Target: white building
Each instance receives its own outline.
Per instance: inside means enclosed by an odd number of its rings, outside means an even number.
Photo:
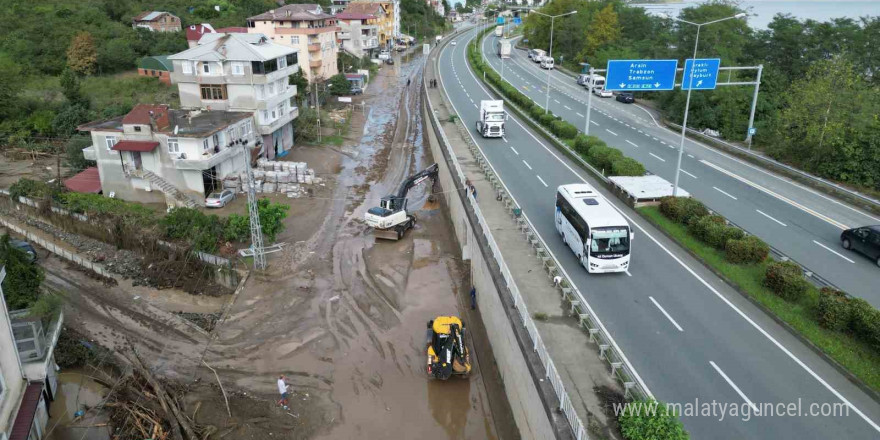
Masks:
[[[246,158],[256,156],[254,148],[259,139],[253,120],[253,113],[215,110],[172,110],[166,105],[150,105],[140,104],[125,116],[81,125],[78,130],[90,132],[93,144],[82,151],[87,159],[96,161],[104,194],[126,200],[147,203],[164,203],[170,207],[203,205],[206,194],[219,187],[220,180],[245,170]]]
[[[380,45],[379,40],[379,31],[378,18],[370,14],[365,14],[345,12],[341,12],[336,15],[340,29],[338,36],[342,43],[342,47],[347,52],[359,58],[368,55],[372,55],[372,52],[377,51]]]
[[[45,323],[38,317],[30,317],[28,310],[8,311],[3,291],[3,281],[6,275],[5,268],[0,265],[0,440],[41,440],[46,436],[49,417],[49,404],[54,398],[57,391],[57,378],[54,352],[63,319],[60,313]]]
[[[178,85],[181,107],[185,109],[222,110],[236,112],[252,112],[257,125],[256,132],[261,137],[264,148],[261,154],[271,159],[285,154],[293,145],[293,121],[300,113],[295,101],[297,87],[289,84],[289,76],[299,70],[298,49],[269,41],[265,35],[246,33],[204,33],[196,47],[167,57],[173,62],[172,82]]]

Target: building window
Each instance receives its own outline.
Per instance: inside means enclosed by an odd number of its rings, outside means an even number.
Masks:
[[[267,84],[268,93],[267,96],[273,96],[275,93],[275,86],[274,82],[271,82]]]
[[[299,43],[299,36],[291,36],[291,44],[298,45]]]
[[[192,75],[193,71],[191,62],[186,60],[181,63],[182,69],[182,73],[185,75]]]
[[[282,101],[277,107],[277,113],[280,118],[284,113],[284,104]]]
[[[221,139],[221,133],[216,133],[212,135],[213,140],[213,144],[217,149],[222,144]]]
[[[235,62],[233,63],[232,64],[232,73],[233,75],[240,76],[244,75],[244,67],[243,63],[239,62]]]
[[[268,110],[263,110],[262,113],[262,120],[265,124],[266,123],[270,122]]]
[[[278,63],[278,67],[279,69],[286,68],[287,66],[287,62],[286,57],[281,57],[277,59]]]
[[[210,63],[208,62],[204,62],[202,65],[202,69],[204,74],[211,75],[212,72],[211,71]]]
[[[178,139],[176,138],[168,138],[167,140],[167,144],[169,153],[175,153],[175,154],[180,152],[179,147]]]
[[[106,136],[105,139],[105,143],[108,150],[108,151],[112,149],[112,148],[117,142],[117,138],[114,136]]]
[[[137,126],[137,125],[133,127],[134,131],[137,132],[141,132],[142,128],[141,126]]]
[[[201,85],[201,96],[203,100],[223,100],[227,99],[226,89],[226,85]]]
[[[248,119],[247,121],[246,119],[245,128],[247,133],[249,136],[252,132],[252,123],[250,119]]]
[[[271,112],[271,120],[273,121],[277,119],[278,115],[276,112],[276,109],[272,109]]]
[[[235,128],[233,127],[229,127],[226,132],[226,136],[228,141],[228,143],[232,143],[235,139],[236,138],[235,133]]]
[[[265,90],[264,85],[260,85],[256,86],[257,95],[258,99],[263,99],[264,97]]]
[[[296,65],[298,62],[298,55],[297,53],[293,53],[286,56],[287,65],[290,66]]]
[[[207,138],[203,140],[203,151],[207,151],[209,148],[209,138],[208,140]]]

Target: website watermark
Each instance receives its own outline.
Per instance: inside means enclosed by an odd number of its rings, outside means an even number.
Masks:
[[[830,403],[804,402],[799,397],[796,402],[780,403],[772,403],[768,402],[756,403],[749,402],[735,403],[713,401],[701,401],[696,398],[693,402],[679,403],[663,403],[655,401],[639,401],[613,404],[613,410],[616,416],[651,416],[669,414],[674,414],[681,417],[709,417],[722,421],[726,418],[737,418],[743,421],[748,421],[753,418],[768,417],[832,417],[849,416],[850,408],[847,404],[840,402]]]

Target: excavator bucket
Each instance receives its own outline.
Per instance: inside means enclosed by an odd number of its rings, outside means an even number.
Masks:
[[[402,238],[396,229],[387,229],[383,230],[379,229],[374,229],[374,237],[389,240],[396,241]]]

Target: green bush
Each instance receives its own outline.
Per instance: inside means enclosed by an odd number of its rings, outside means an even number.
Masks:
[[[617,158],[612,162],[611,171],[613,176],[643,176],[645,173],[645,168],[641,163],[629,157]]]
[[[804,278],[801,268],[795,263],[790,261],[780,262],[775,261],[768,264],[765,274],[763,284],[780,297],[789,301],[796,301],[803,297],[809,286],[808,282]]]
[[[43,269],[38,265],[33,263],[27,254],[9,243],[10,238],[8,234],[3,234],[0,238],[0,267],[5,267],[6,276],[3,282],[3,291],[8,309],[13,310],[25,309],[37,302],[40,290],[40,285],[45,276]]]
[[[121,199],[107,197],[97,194],[90,194],[71,192],[59,194],[60,200],[64,207],[73,212],[87,215],[91,217],[103,218],[128,225],[149,226],[156,223],[157,216],[155,211],[138,203],[128,202]]]
[[[677,415],[667,407],[664,403],[652,400],[644,400],[630,403],[618,417],[621,433],[625,439],[632,440],[687,440],[689,437]],[[648,410],[656,407],[656,411]]]
[[[683,215],[683,205],[682,203],[683,197],[679,197],[667,196],[660,199],[659,211],[666,217],[675,222],[680,223]]]
[[[196,209],[180,207],[171,210],[159,223],[164,236],[171,239],[184,240],[196,251],[211,253],[216,251],[218,241],[224,234],[224,225],[216,215],[206,215]]]
[[[583,134],[579,134],[574,138],[573,147],[574,151],[583,156],[587,155],[591,145],[591,141],[589,136]]]
[[[528,111],[530,116],[534,119],[539,122],[541,118],[545,113],[544,109],[537,105],[532,105],[532,106]]]
[[[874,347],[875,349],[880,350],[880,312],[872,306],[866,301],[860,298],[853,298],[849,300],[850,306],[850,329],[856,336]]]
[[[230,241],[244,242],[250,237],[250,225],[248,216],[237,214],[230,214],[226,221],[223,234],[225,240]]]
[[[849,300],[844,292],[828,287],[824,287],[819,291],[818,310],[818,321],[820,325],[828,329],[838,331],[844,330],[848,328],[850,324],[852,312]]]
[[[681,224],[689,225],[703,217],[709,215],[709,211],[702,202],[694,198],[685,198],[682,202],[683,211],[682,213]]]
[[[542,114],[539,118],[539,122],[545,127],[549,129],[552,129],[552,124],[556,121],[556,117],[551,113],[544,113],[546,114]]]
[[[268,199],[264,198],[257,201],[261,228],[264,235],[268,242],[274,242],[277,234],[284,230],[285,226],[281,221],[288,216],[289,205],[278,203],[273,203]]]
[[[688,232],[700,241],[708,243],[708,236],[713,233],[720,235],[720,229],[725,226],[726,222],[722,216],[716,215],[708,215],[702,217],[695,221],[691,222],[688,226]],[[675,214],[681,218],[684,214],[684,204],[680,202],[674,202],[676,211]],[[709,229],[718,230],[719,232],[710,232]]]
[[[596,167],[605,172],[611,172],[612,162],[617,159],[624,158],[623,153],[616,149],[607,146],[597,145],[590,148],[588,155],[588,161]]]
[[[26,197],[36,200],[40,200],[52,196],[56,191],[47,183],[26,178],[21,178],[9,187],[10,197],[17,202],[19,197]]]
[[[769,247],[765,242],[754,236],[750,236],[739,239],[730,239],[726,242],[725,249],[725,257],[727,261],[736,264],[746,264],[759,263],[765,260],[769,254]]]
[[[565,139],[572,139],[576,136],[578,132],[576,128],[572,125],[565,121],[560,120],[552,121],[551,128],[551,132],[560,138]]]

